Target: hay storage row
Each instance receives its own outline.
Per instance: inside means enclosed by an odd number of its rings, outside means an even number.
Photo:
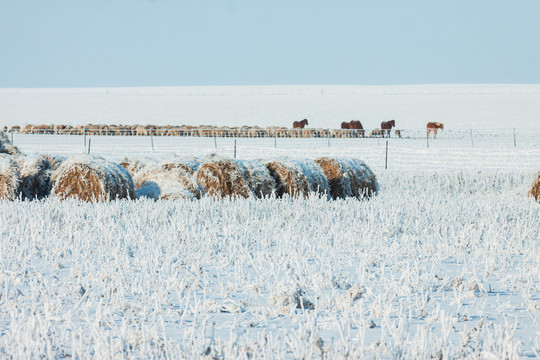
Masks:
[[[78,155],[70,158],[63,162],[61,166],[53,173],[53,179],[54,185],[52,191],[53,194],[61,199],[72,198],[77,198],[84,201],[93,201],[121,199],[135,199],[135,192],[133,180],[130,174],[122,167],[112,162],[107,161],[100,157],[88,155]]]

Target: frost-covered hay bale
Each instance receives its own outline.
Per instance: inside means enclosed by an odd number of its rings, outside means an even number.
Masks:
[[[117,199],[135,198],[135,192],[133,180],[130,174],[122,167],[112,162],[107,161],[99,157],[87,155],[77,155],[66,160],[53,174],[53,180],[54,184],[52,193],[62,199],[70,198],[77,198],[83,201],[105,201]]]
[[[188,157],[186,158],[176,158],[172,160],[162,163],[161,166],[167,170],[176,169],[174,168],[179,168],[192,175],[196,172],[201,162],[198,158]]]
[[[532,184],[529,193],[529,195],[538,201],[540,201],[540,172],[538,172],[535,179]]]
[[[50,195],[52,185],[51,176],[51,166],[48,160],[45,157],[40,156],[36,157],[20,157],[16,160],[19,166],[20,172],[20,188],[19,190],[22,196],[22,199],[31,200],[35,200],[44,198]]]
[[[281,161],[267,161],[265,164],[276,183],[276,194],[279,198],[285,194],[288,194],[293,197],[307,197],[311,189],[308,181],[301,168],[289,162]]]
[[[18,197],[20,182],[20,176],[19,167],[17,163],[11,156],[5,155],[0,155],[0,200],[14,200]]]
[[[200,166],[195,175],[198,182],[206,192],[209,195],[217,198],[236,197],[248,198],[252,194],[248,184],[247,171],[241,163],[241,162],[218,156],[211,156],[204,161]]]
[[[11,142],[5,132],[1,131],[0,132],[0,153],[12,155],[17,156],[22,154],[20,150],[14,145]]]
[[[324,157],[315,160],[325,172],[329,182],[331,194],[334,199],[350,197],[354,197],[358,198],[369,197],[376,194],[378,190],[378,184],[375,176],[366,164],[360,160],[354,159],[345,159]]]
[[[158,166],[154,166],[146,168],[137,175],[135,179],[137,197],[146,197],[156,200],[161,199],[165,200],[178,199],[199,199],[202,195],[202,190],[193,175],[179,168],[173,168],[168,170]]]
[[[44,158],[49,162],[51,170],[53,171],[57,170],[60,166],[66,159],[65,157],[54,155],[44,154],[46,155],[39,155]]]
[[[269,170],[262,162],[258,161],[241,161],[242,165],[244,166],[246,173],[244,177],[247,179],[248,186],[252,192],[257,198],[261,198],[270,197],[275,191],[276,187],[276,183]]]
[[[329,196],[330,192],[328,181],[324,172],[320,166],[311,160],[302,160],[282,159],[277,161],[269,161],[265,163],[276,183],[276,192],[277,196],[281,196],[288,194],[293,197],[308,197],[311,191],[312,192]]]
[[[156,165],[155,160],[149,158],[139,159],[134,159],[125,157],[119,164],[121,166],[129,172],[134,179],[141,171],[142,171],[147,167],[152,167]]]

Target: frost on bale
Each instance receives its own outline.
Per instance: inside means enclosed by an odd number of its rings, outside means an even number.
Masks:
[[[180,199],[199,199],[202,195],[202,189],[197,183],[195,177],[191,174],[179,168],[172,168],[168,169],[158,166],[152,166],[144,169],[135,177],[136,189],[137,197],[146,197],[156,200],[161,199],[165,200]]]
[[[14,200],[18,197],[20,182],[20,178],[19,167],[17,163],[11,156],[7,155],[0,154],[0,200]]]
[[[370,197],[377,194],[378,190],[378,184],[374,174],[365,163],[360,160],[354,159],[349,159],[324,157],[315,160],[323,170],[328,179],[331,194],[334,199],[343,199],[349,197],[354,197],[359,198]]]
[[[77,155],[67,159],[53,174],[52,178],[54,183],[52,193],[56,196],[62,199],[70,198],[77,198],[84,201],[105,201],[117,199],[135,198],[135,193],[133,180],[130,174],[122,167],[112,162],[107,161],[100,157],[88,155]]]
[[[12,144],[7,135],[2,131],[0,131],[0,154],[7,154],[16,156],[22,154],[18,148]]]
[[[540,171],[539,171],[536,176],[536,177],[531,186],[531,188],[529,192],[529,195],[538,201],[540,201]]]
[[[213,155],[205,159],[195,174],[198,182],[208,195],[221,199],[229,197],[249,198],[252,194],[248,184],[248,180],[246,177],[247,171],[241,162],[219,156]]]
[[[265,164],[274,179],[276,183],[276,194],[280,197],[287,194],[293,197],[308,197],[311,192],[324,195],[329,197],[330,191],[328,181],[324,172],[317,163],[311,160],[302,160],[282,159],[275,161],[267,161]]]
[[[25,157],[18,157],[16,160],[19,166],[20,176],[20,187],[19,191],[22,195],[22,199],[31,200],[36,200],[44,198],[50,195],[52,185],[51,180],[51,166],[48,160],[44,156],[32,157],[23,156]]]
[[[244,178],[247,179],[248,186],[252,192],[257,198],[261,198],[270,197],[275,192],[276,184],[274,179],[271,175],[269,170],[262,162],[258,161],[242,161],[241,163],[245,169],[245,173]]]
[[[125,157],[119,164],[121,166],[129,172],[134,179],[137,175],[139,173],[148,166],[155,166],[156,162],[150,158],[138,159],[134,159]]]
[[[60,166],[66,159],[66,158],[62,156],[45,154],[43,155],[39,155],[44,158],[49,162],[51,170],[53,171],[57,170]]]
[[[179,168],[184,171],[192,175],[196,172],[200,164],[200,160],[194,157],[188,157],[184,158],[176,158],[170,161],[165,162],[161,164],[162,167],[168,170]]]

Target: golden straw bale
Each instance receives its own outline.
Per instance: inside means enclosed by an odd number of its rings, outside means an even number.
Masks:
[[[20,176],[19,167],[16,161],[12,157],[12,156],[0,154],[0,200],[10,200],[12,201],[16,199],[19,193],[20,183]]]
[[[155,166],[156,162],[153,159],[149,158],[134,159],[125,157],[119,164],[121,166],[129,172],[134,179],[145,167],[150,166]]]
[[[199,166],[201,161],[199,159],[192,157],[188,157],[186,158],[176,158],[172,160],[162,163],[161,166],[167,170],[173,169],[175,168],[179,168],[193,175],[197,170]]]
[[[302,171],[302,169],[289,161],[283,160],[269,161],[265,162],[265,165],[274,179],[276,184],[276,194],[279,198],[286,194],[290,195],[292,197],[308,197],[311,190],[309,182],[307,178]]]
[[[200,166],[195,175],[198,182],[206,192],[209,195],[217,198],[236,197],[249,198],[252,194],[245,177],[247,172],[240,162],[222,157],[214,155],[207,158]]]
[[[362,198],[374,195],[378,192],[378,184],[374,174],[365,163],[360,160],[354,159],[332,158],[325,157],[314,160],[322,167],[329,181],[332,197],[336,199],[350,197]]]
[[[20,150],[15,146],[13,145],[6,134],[2,131],[0,131],[0,154],[7,154],[17,156],[22,154]]]
[[[202,195],[202,190],[193,175],[179,168],[174,168],[167,170],[159,166],[154,166],[146,168],[136,176],[135,180],[137,197],[147,197],[153,199],[199,199]]]
[[[248,186],[253,193],[257,198],[262,198],[269,197],[275,193],[276,183],[269,170],[262,162],[258,161],[241,161],[241,163],[245,169],[244,179],[247,179]]]
[[[19,190],[22,196],[22,199],[35,200],[44,198],[50,195],[52,185],[51,178],[51,167],[49,162],[45,157],[39,156],[35,157],[25,156],[16,159],[20,170],[20,179],[21,181]]]
[[[130,174],[122,167],[112,162],[107,161],[100,157],[88,155],[79,155],[68,158],[53,174],[53,178],[54,185],[52,191],[54,195],[62,199],[70,198],[77,198],[83,201],[105,201],[117,199],[131,198],[135,198],[135,193],[133,180]]]
[[[540,172],[538,172],[535,179],[532,184],[529,193],[529,195],[538,201],[540,201]]]

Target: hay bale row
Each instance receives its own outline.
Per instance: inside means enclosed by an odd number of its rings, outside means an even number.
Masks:
[[[121,166],[111,162],[106,161],[100,157],[87,155],[77,155],[66,160],[61,165],[53,174],[53,179],[54,185],[51,193],[61,199],[72,198],[77,198],[84,201],[93,201],[121,199],[135,199],[135,190],[133,180],[130,174]]]

